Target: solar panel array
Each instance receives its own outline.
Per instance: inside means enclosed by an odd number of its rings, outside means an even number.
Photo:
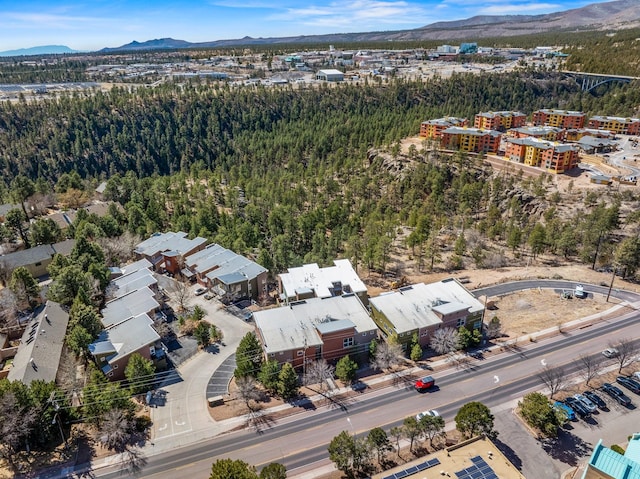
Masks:
[[[470,459],[473,465],[460,471],[455,473],[458,479],[499,479],[497,475],[481,456],[477,456]]]
[[[385,477],[384,479],[399,479],[407,477],[430,468],[440,464],[440,462],[437,458],[433,458],[417,465],[408,468]]]

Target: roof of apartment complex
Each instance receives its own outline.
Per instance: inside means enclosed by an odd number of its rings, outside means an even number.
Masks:
[[[148,269],[143,268],[134,272],[122,275],[110,282],[109,286],[109,290],[113,298],[118,298],[137,290],[146,287],[151,286],[157,283],[157,279],[154,277],[152,272]]]
[[[589,118],[592,120],[604,122],[614,121],[622,123],[629,123],[640,122],[639,118],[620,117],[612,116],[602,116],[596,115]]]
[[[538,112],[543,113],[549,115],[554,115],[575,116],[585,116],[585,113],[580,111],[575,111],[556,109],[541,109],[536,112],[534,112],[534,114]]]
[[[477,116],[489,118],[500,117],[516,117],[514,116],[523,117],[527,116],[523,113],[515,111],[491,111],[489,112],[481,112],[477,114]]]
[[[429,284],[419,283],[369,299],[371,305],[386,316],[389,321],[394,325],[397,333],[409,332],[418,329],[437,325],[443,322],[437,314],[448,315],[460,311],[466,311],[473,313],[484,310],[482,303],[478,300],[456,280],[448,279],[438,282]]]
[[[159,303],[155,300],[155,293],[149,287],[145,287],[129,292],[108,302],[105,307],[101,312],[103,317],[102,322],[105,328],[109,327],[122,322],[128,319],[150,311],[159,307]]]
[[[143,313],[127,319],[117,324],[113,325],[101,332],[97,340],[89,346],[89,351],[94,356],[106,354],[112,354],[108,359],[108,363],[113,363],[121,358],[125,357],[145,346],[155,343],[160,337],[153,327],[153,321],[148,315]],[[103,367],[103,372],[108,373],[110,370],[110,365]]]
[[[71,239],[54,244],[41,245],[7,254],[0,257],[0,261],[6,268],[13,269],[23,266],[31,265],[43,261],[49,260],[56,254],[68,255],[75,244],[75,240]]]
[[[286,306],[255,312],[254,317],[257,328],[261,331],[265,352],[270,353],[323,345],[323,341],[318,331],[322,334],[353,328],[359,333],[370,331],[376,331],[377,327],[358,297],[352,294],[322,299],[318,298],[312,298],[292,303]]]
[[[464,127],[453,126],[443,130],[443,133],[450,134],[461,134],[475,136],[484,136],[489,135],[495,137],[501,137],[502,133],[498,131],[494,130],[480,129],[482,128]]]
[[[600,138],[588,135],[585,135],[577,141],[578,145],[582,146],[593,147],[611,147],[617,143],[613,140],[605,138]]]
[[[42,311],[28,324],[8,375],[10,381],[18,380],[28,385],[33,381],[40,380],[47,382],[55,381],[60,360],[69,317],[68,313],[57,303],[48,301]]]
[[[162,252],[169,251],[175,251],[182,255],[207,242],[206,238],[197,237],[192,240],[187,238],[187,232],[177,232],[155,233],[149,238],[138,244],[135,249],[135,253],[149,257],[153,257]]]
[[[534,147],[540,149],[554,149],[555,151],[562,152],[576,150],[576,148],[574,145],[561,143],[552,142],[536,138],[530,137],[523,138],[510,138],[505,141],[515,144]]]
[[[267,271],[264,267],[217,244],[213,244],[208,246],[204,249],[185,258],[185,264],[194,271],[200,273],[206,273],[207,278],[212,280],[217,278],[227,283],[235,278],[236,282],[255,278],[259,275]],[[223,278],[228,275],[233,275],[229,278]]]
[[[559,133],[563,131],[563,129],[558,127],[546,126],[526,126],[512,129],[512,131],[532,136],[545,136],[550,133]]]
[[[640,433],[636,433],[632,435],[624,455],[604,446],[601,440],[597,443],[589,460],[588,465],[582,478],[601,477],[601,475],[593,476],[590,474],[590,470],[594,469],[601,472],[614,479],[640,479]]]
[[[429,124],[433,125],[446,127],[453,126],[466,122],[466,118],[448,117],[443,117],[443,118],[428,120],[421,123],[425,124]]]
[[[288,273],[283,273],[279,275],[282,286],[282,290],[285,298],[294,298],[302,292],[313,291],[316,297],[325,298],[333,296],[332,291],[339,283],[344,293],[352,293],[359,294],[368,292],[366,286],[359,277],[353,268],[349,260],[345,259],[334,260],[334,266],[321,268],[315,263],[288,269]]]

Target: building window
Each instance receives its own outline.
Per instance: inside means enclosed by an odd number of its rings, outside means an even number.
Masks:
[[[279,351],[279,355],[283,355],[285,353],[281,351],[280,353]]]
[[[273,353],[271,353],[270,352],[269,357],[273,357],[271,358],[275,357],[275,354]]]
[[[475,323],[474,321],[473,328],[476,329],[480,329],[481,325],[481,321],[476,321]]]
[[[424,337],[428,336],[428,330],[424,329],[426,330],[421,331],[420,337]]]
[[[105,362],[106,361],[106,357],[101,357],[100,360],[101,362]]]
[[[361,334],[363,335],[361,336],[366,337],[367,335],[367,333],[365,332]]]
[[[111,371],[107,373],[108,377],[112,377],[113,376],[113,372]]]
[[[36,268],[37,266],[41,266],[42,263],[40,262],[36,262],[35,264]]]
[[[375,331],[370,331],[369,335],[370,334],[371,335],[375,335]]]
[[[113,367],[113,369],[118,369],[119,365],[118,367],[118,364],[114,364]]]
[[[343,341],[343,348],[347,348],[352,346],[354,345],[354,341],[353,337],[349,337],[351,338],[344,338]]]
[[[457,326],[458,328],[464,326],[465,326],[465,318],[461,318],[457,320]]]
[[[303,356],[304,353],[303,350],[299,350],[298,352],[297,350],[297,356],[299,357]]]

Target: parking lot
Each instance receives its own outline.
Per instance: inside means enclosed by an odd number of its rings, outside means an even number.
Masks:
[[[496,442],[501,450],[526,477],[558,478],[569,469],[582,465],[587,461],[598,441],[602,439],[604,445],[609,447],[615,444],[624,447],[630,434],[640,431],[640,396],[614,382],[611,382],[632,400],[632,404],[626,408],[598,388],[594,390],[607,406],[603,409],[599,408],[587,418],[581,418],[578,414],[576,420],[567,422],[561,430],[557,439],[537,439],[514,414],[514,407],[495,412],[495,427],[499,434]],[[586,388],[576,388],[572,393],[584,391]]]

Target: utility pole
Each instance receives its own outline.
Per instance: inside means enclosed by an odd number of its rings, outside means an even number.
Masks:
[[[610,295],[614,281],[617,270],[617,267],[614,265],[611,279],[610,284],[607,295],[606,300],[606,302],[609,302]]]

